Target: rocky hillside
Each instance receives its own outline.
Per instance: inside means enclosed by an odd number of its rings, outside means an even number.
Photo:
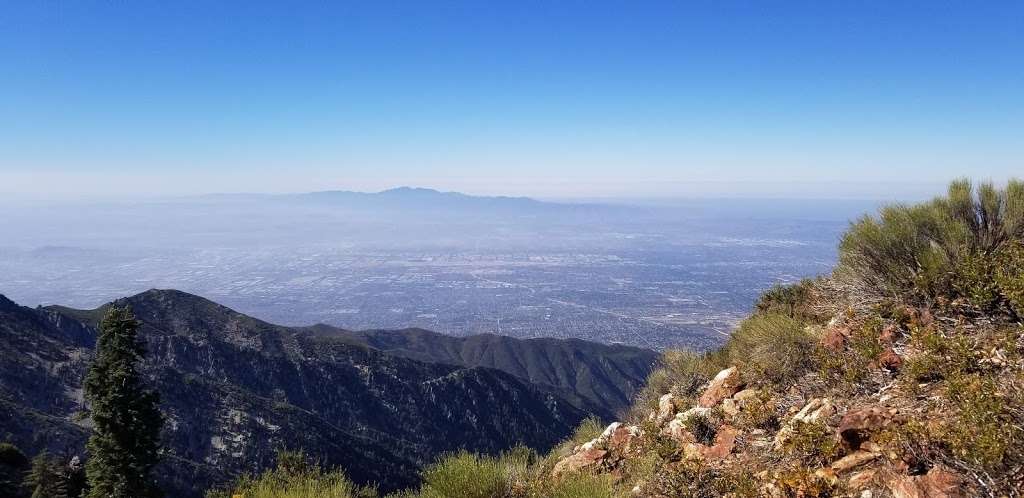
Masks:
[[[1012,181],[1005,191],[984,185],[974,191],[963,181],[952,185],[949,196],[916,207],[895,206],[855,223],[842,241],[840,265],[832,277],[773,289],[764,295],[755,314],[743,323],[723,349],[706,355],[671,352],[631,416],[607,427],[599,436],[578,438],[555,452],[552,465],[538,469],[537,481],[559,480],[571,475],[611,476],[608,495],[709,497],[714,496],[828,496],[930,498],[990,496],[1017,497],[1024,493],[1024,230],[1024,184]]]
[[[149,383],[161,394],[161,408],[169,418],[163,436],[168,448],[157,474],[171,496],[193,496],[244,471],[256,471],[271,464],[279,448],[301,448],[330,466],[339,466],[358,483],[380,482],[385,490],[416,484],[420,467],[444,452],[465,449],[491,454],[522,443],[543,450],[563,439],[586,415],[587,393],[567,400],[564,392],[497,369],[456,362],[421,361],[410,348],[402,355],[386,353],[345,331],[280,327],[248,317],[204,299],[180,292],[154,290],[113,303],[130,306],[142,324],[140,334],[148,349],[144,371]],[[0,297],[0,436],[31,454],[44,450],[57,454],[79,454],[88,433],[88,420],[77,416],[82,408],[81,382],[92,353],[96,325],[106,306],[91,311],[60,308],[28,309]],[[631,385],[638,385],[646,371],[638,366]],[[586,379],[590,366],[580,360],[581,374],[568,373]],[[585,353],[600,353],[600,346]],[[597,404],[594,411],[607,412]],[[615,363],[598,359],[596,364]]]
[[[928,498],[1021,497],[1024,491],[1024,182],[1012,181],[1003,189],[961,181],[952,184],[948,195],[917,206],[894,205],[852,224],[841,243],[839,264],[831,276],[770,289],[721,349],[704,354],[668,351],[629,414],[606,428],[589,422],[547,456],[506,454],[496,458],[458,456],[439,462],[425,473],[425,483],[411,496],[548,497],[791,497]],[[464,481],[466,475],[488,475],[486,483]]]
[[[491,334],[484,334],[465,337],[454,337],[420,329],[386,331],[334,332],[349,335],[371,347],[396,355],[429,362],[436,362],[461,366],[495,368],[558,392],[576,405],[606,420],[612,420],[631,405],[635,396],[656,364],[658,356],[654,351],[619,345],[606,345],[575,339],[566,340],[545,338],[523,340]]]

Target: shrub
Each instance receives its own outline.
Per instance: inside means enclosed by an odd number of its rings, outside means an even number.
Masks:
[[[714,443],[720,423],[721,425],[720,414],[713,413],[708,415],[695,415],[690,417],[685,421],[684,426],[695,438],[698,442],[707,445],[715,444]]]
[[[760,295],[755,307],[756,312],[762,314],[781,314],[793,318],[811,322],[819,321],[823,318],[814,309],[814,303],[817,281],[810,279],[804,279],[796,283],[786,285],[777,283]]]
[[[423,471],[423,484],[419,494],[420,498],[447,498],[454,497],[477,498],[499,498],[508,496],[510,489],[509,477],[497,459],[486,457],[463,451],[443,458]]]
[[[684,460],[668,468],[666,472],[660,473],[643,496],[669,496],[681,498],[718,498],[724,496],[746,497],[760,496],[757,489],[757,484],[749,472],[737,472],[733,470],[709,465],[700,460]]]
[[[789,383],[814,368],[813,350],[817,339],[807,332],[803,324],[787,316],[774,314],[775,315],[756,315],[744,321],[732,335],[724,349],[731,364],[740,365],[747,379],[779,386]]]
[[[1024,317],[1024,242],[1005,245],[999,252],[995,266],[995,280],[1000,292],[1007,300],[1009,305],[1018,317]]]
[[[554,481],[548,488],[543,490],[539,495],[547,498],[612,498],[616,496],[612,476],[607,474],[601,475],[594,475],[578,473],[568,475]]]
[[[913,386],[920,382],[929,382],[949,378],[956,375],[967,372],[977,365],[972,340],[967,334],[956,331],[952,331],[946,334],[933,327],[920,327],[911,330],[911,343],[917,351],[907,358],[902,374],[907,381]]]
[[[793,433],[784,443],[782,449],[786,454],[797,459],[806,464],[817,465],[823,465],[835,459],[841,450],[839,441],[834,430],[823,421],[806,423],[797,421],[792,424]]]
[[[276,467],[257,476],[243,476],[228,490],[217,490],[207,493],[207,498],[227,498],[237,495],[241,495],[247,498],[370,498],[378,495],[373,488],[363,488],[355,485],[339,470],[326,470],[317,462],[312,460],[303,452],[282,451],[278,453]]]
[[[0,443],[0,496],[18,496],[25,471],[29,464],[28,458],[15,446],[9,443]]]
[[[776,406],[772,393],[766,390],[761,390],[753,400],[748,401],[743,404],[742,409],[735,417],[736,424],[745,429],[760,429],[772,432],[777,431],[780,427],[780,420],[778,415],[775,410]]]
[[[975,190],[969,180],[952,182],[946,196],[913,206],[897,204],[883,208],[877,218],[867,216],[852,224],[840,243],[839,264],[835,273],[836,279],[844,283],[847,291],[855,293],[854,300],[874,302],[891,299],[930,304],[941,298],[965,298],[985,302],[990,296],[992,276],[988,266],[994,254],[1003,246],[1024,236],[1024,182],[1011,180],[1004,189],[997,189],[990,183],[980,184]]]
[[[1008,452],[1013,448],[1019,448],[1024,442],[1024,434],[1019,426],[1015,423],[1008,400],[999,392],[997,384],[993,378],[976,375],[963,375],[951,378],[947,385],[947,397],[957,407],[955,423],[949,424],[944,437],[955,457],[986,470],[996,470],[1005,460]]]
[[[684,399],[693,398],[699,394],[700,390],[714,375],[727,366],[725,356],[719,353],[700,354],[685,350],[669,350],[664,352],[660,360],[661,365],[650,374],[634,405],[630,418],[637,421],[643,419],[650,410],[656,408],[658,399],[663,395],[670,392]]]
[[[880,318],[872,319],[861,325],[852,327],[846,341],[849,346],[837,351],[818,345],[816,349],[816,354],[820,375],[834,387],[846,390],[853,390],[871,388],[865,382],[873,372],[879,371],[877,361],[885,349],[879,338],[885,323]]]
[[[605,427],[602,424],[600,420],[594,417],[585,418],[576,429],[570,439],[574,446],[579,445],[592,440],[601,435]]]

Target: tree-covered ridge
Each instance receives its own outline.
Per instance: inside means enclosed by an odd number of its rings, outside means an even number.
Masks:
[[[379,483],[383,491],[417,484],[419,470],[442,453],[464,449],[493,454],[522,443],[544,451],[565,437],[589,412],[612,416],[583,386],[597,386],[599,377],[614,379],[618,390],[638,389],[656,357],[649,351],[572,341],[520,341],[495,337],[444,342],[456,351],[477,355],[464,362],[447,361],[428,351],[416,359],[416,348],[425,347],[431,333],[416,330],[416,338],[402,341],[403,353],[384,351],[343,330],[326,327],[282,327],[257,320],[201,298],[181,292],[154,290],[91,310],[76,310],[60,307],[29,309],[0,298],[0,440],[13,442],[31,457],[46,451],[66,467],[76,455],[85,464],[84,448],[92,429],[84,393],[84,379],[94,357],[98,331],[105,312],[129,305],[139,322],[138,336],[147,349],[138,369],[146,388],[158,390],[166,422],[161,434],[163,457],[152,473],[168,496],[201,496],[205,490],[241,474],[273,466],[278,449],[303,449],[325,466],[340,467],[355,483]],[[506,351],[533,358],[523,365],[550,364],[553,379],[580,386],[580,391],[569,391],[507,371],[488,358]],[[407,332],[373,332],[396,340]]]

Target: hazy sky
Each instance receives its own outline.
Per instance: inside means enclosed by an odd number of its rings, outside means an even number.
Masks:
[[[838,191],[872,191],[874,185],[937,184],[957,175],[999,179],[1024,175],[1024,2],[868,1],[749,2],[391,1],[341,2],[111,1],[5,1],[0,15],[0,193],[49,198],[129,192],[134,195],[246,191],[280,192],[337,189],[374,190],[399,185],[551,197],[698,194],[767,190],[798,191],[821,184]]]

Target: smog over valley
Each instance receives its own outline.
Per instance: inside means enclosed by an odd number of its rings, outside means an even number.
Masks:
[[[836,240],[852,219],[874,208],[871,201],[706,199],[655,207],[534,201],[522,198],[478,197],[407,188],[369,195],[340,192],[278,196],[242,195],[171,199],[160,202],[76,203],[46,207],[22,206],[0,221],[0,229],[10,235],[0,245],[0,286],[8,297],[26,305],[60,304],[87,308],[153,288],[174,288],[205,296],[261,319],[285,325],[327,324],[354,330],[418,327],[453,335],[493,333],[521,338],[544,337],[576,338],[659,349],[683,346],[701,351],[720,344],[765,288],[827,273],[834,263]]]

